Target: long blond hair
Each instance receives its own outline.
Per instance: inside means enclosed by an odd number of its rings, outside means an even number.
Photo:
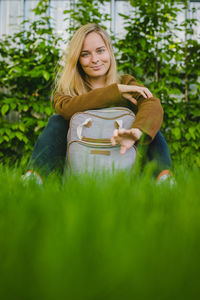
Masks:
[[[110,56],[110,67],[106,76],[106,81],[105,86],[116,82],[117,80],[116,62],[112,46],[111,40],[107,32],[103,28],[96,24],[90,23],[80,27],[75,33],[69,44],[67,51],[63,58],[64,66],[58,71],[55,82],[55,87],[54,91],[66,94],[72,96],[80,95],[86,92],[88,92],[91,88],[90,84],[87,79],[80,65],[79,60],[80,55],[83,43],[86,36],[91,32],[95,32],[99,34],[102,38],[109,52]]]

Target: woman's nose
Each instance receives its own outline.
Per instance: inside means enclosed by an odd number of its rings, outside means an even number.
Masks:
[[[92,62],[95,63],[99,61],[99,58],[97,53],[93,53],[91,57]]]

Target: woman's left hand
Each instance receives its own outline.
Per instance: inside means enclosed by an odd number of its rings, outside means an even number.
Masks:
[[[121,128],[123,129],[118,129],[114,130],[113,135],[111,138],[112,145],[115,146],[117,143],[121,145],[120,154],[125,154],[127,150],[131,148],[135,143],[136,141],[140,139],[142,135],[142,131],[140,129],[136,128],[132,128],[128,130]]]
[[[128,85],[122,84],[118,84],[118,88],[123,97],[127,99],[133,103],[133,104],[137,105],[137,100],[133,97],[132,93],[138,93],[146,99],[146,98],[150,98],[154,96],[153,95],[148,88],[147,88],[143,86]]]
[[[131,94],[127,93],[123,93],[122,96],[134,104],[137,105],[137,101]]]

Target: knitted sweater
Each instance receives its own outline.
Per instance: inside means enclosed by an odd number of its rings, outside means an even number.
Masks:
[[[133,97],[137,100],[137,106],[128,100],[123,97],[119,91],[117,83],[115,83],[108,86],[102,88],[98,88],[81,95],[72,97],[71,96],[56,92],[54,96],[54,103],[55,111],[62,116],[68,121],[75,113],[91,109],[97,109],[115,106],[119,106],[126,107],[130,108],[136,115],[135,120],[132,125],[132,128],[138,128],[144,133],[148,135],[150,141],[153,139],[160,128],[162,124],[163,118],[163,110],[159,99],[154,97],[150,98],[145,98],[137,92],[131,93]],[[141,86],[136,80],[133,76],[127,75],[122,75],[120,79],[122,84],[131,85]]]

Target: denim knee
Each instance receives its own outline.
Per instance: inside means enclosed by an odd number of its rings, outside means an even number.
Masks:
[[[168,145],[165,139],[160,131],[158,131],[158,132],[154,139],[151,143],[148,148],[147,155],[150,161],[152,160],[156,161],[157,165],[159,166],[161,170],[163,169],[167,169],[172,168],[172,162],[170,153]]]
[[[67,134],[68,130],[69,122],[65,120],[62,116],[55,114],[50,117],[47,125],[41,134],[38,138],[35,144],[32,155],[29,162],[28,167],[30,169],[40,170],[40,173],[45,176],[54,170],[59,166],[63,165],[64,167],[64,162],[66,154],[67,140]]]
[[[58,114],[55,114],[51,116],[48,121],[47,125],[48,129],[51,128],[51,130],[55,132],[56,134],[56,132],[60,132],[60,131],[62,132],[66,130],[66,132],[69,125],[69,121],[65,120],[62,116]]]

